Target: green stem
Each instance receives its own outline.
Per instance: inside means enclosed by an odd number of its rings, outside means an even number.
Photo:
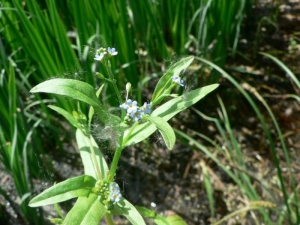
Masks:
[[[131,135],[134,130],[139,123],[137,122],[136,121],[132,127],[131,127],[129,132],[125,138],[125,139],[122,140],[122,146],[124,146],[127,142]]]
[[[114,180],[114,177],[116,173],[116,171],[118,164],[121,154],[123,148],[121,147],[123,146],[118,146],[120,147],[117,147],[115,152],[113,160],[111,166],[109,173],[109,180],[112,181]],[[123,143],[121,142],[123,141],[119,142],[119,143]]]
[[[116,80],[114,78],[111,68],[111,64],[109,60],[107,60],[106,59],[105,64],[108,74],[109,78],[116,94],[120,105],[121,104],[123,103],[122,98],[119,90],[116,84]],[[122,120],[124,119],[125,115],[125,114],[124,110],[121,110],[121,116]]]
[[[89,139],[89,143],[91,151],[93,162],[96,170],[97,178],[98,180],[102,180],[103,178],[101,174],[100,168],[98,164],[96,159],[96,155],[94,149],[94,148],[91,141],[92,136],[90,135]]]
[[[113,160],[111,166],[109,174],[110,174],[109,179],[113,180],[114,177],[116,172],[117,167],[121,154],[121,153],[123,149],[124,144],[125,143],[129,140],[128,139],[135,128],[139,123],[137,121],[131,128],[128,134],[124,140],[123,144],[123,135],[121,135],[118,141],[119,145],[120,146],[116,148],[116,152],[115,152]]]
[[[124,134],[123,131],[121,136],[120,136],[118,141],[119,145],[116,149],[113,160],[111,164],[111,166],[109,174],[109,180],[113,181],[116,171],[117,167],[121,154],[121,153],[123,149],[124,144],[125,143],[126,143],[131,134],[135,128],[138,124],[138,122],[136,122],[131,128],[128,134],[124,140],[126,141],[123,143],[123,138]]]
[[[116,80],[114,78],[113,74],[111,70],[111,65],[109,61],[108,60],[105,62],[105,66],[106,66],[109,77],[109,79],[113,82],[111,82],[113,86],[114,90],[117,95],[118,100],[121,105],[122,101],[122,100],[120,92],[116,84]]]
[[[111,214],[106,213],[105,218],[106,223],[109,225],[115,225],[114,220],[113,222]]]

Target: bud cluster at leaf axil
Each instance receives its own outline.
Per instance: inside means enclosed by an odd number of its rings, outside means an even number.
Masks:
[[[100,196],[100,201],[109,209],[111,209],[112,208],[114,204],[119,202],[122,196],[120,189],[117,183],[115,182],[110,183],[109,181],[105,180],[98,180],[96,183],[94,189],[93,187],[93,192],[99,196]]]

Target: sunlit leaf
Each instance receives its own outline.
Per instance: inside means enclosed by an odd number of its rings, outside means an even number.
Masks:
[[[159,117],[152,117],[150,116],[146,118],[151,122],[151,123],[155,125],[155,126],[159,131],[163,138],[169,150],[171,150],[174,146],[176,139],[175,133],[174,132],[172,128],[163,118]]]
[[[129,202],[125,199],[123,198],[121,198],[120,202],[116,205],[112,211],[113,214],[118,215],[122,215],[126,217],[133,225],[146,225],[146,224],[143,218],[137,209]]]
[[[166,218],[170,225],[187,225],[187,224],[180,216],[176,215],[173,215],[169,216]]]
[[[214,90],[220,85],[218,84],[214,84],[199,88],[192,91],[181,96],[175,98],[165,103],[156,109],[151,113],[151,116],[160,117],[167,121],[173,117],[178,113],[184,110],[192,105],[196,103],[201,99]],[[130,128],[125,131],[124,136],[125,143],[123,143],[124,148],[126,146],[132,145],[141,141],[148,137],[157,130],[156,126],[150,122],[145,122],[145,123],[138,125],[130,135],[130,137],[126,137],[130,132]]]
[[[78,129],[76,132],[76,138],[78,146],[82,160],[84,168],[84,173],[93,177],[97,179],[96,171],[93,159],[92,160],[92,155],[90,147],[90,143],[92,145],[96,155],[96,160],[100,168],[100,173],[101,171],[102,178],[105,178],[108,172],[108,167],[104,157],[95,141],[92,137],[88,137],[84,135],[82,131]]]
[[[117,124],[120,119],[118,117],[111,115],[105,107],[101,104],[96,95],[95,89],[90,85],[84,82],[76,80],[71,79],[67,79],[57,78],[58,79],[53,79],[45,81],[32,88],[29,92],[35,93],[42,92],[49,93],[66,96],[83,102],[88,104],[92,106],[102,122],[105,123],[111,122]]]
[[[157,212],[148,209],[144,207],[136,206],[135,206],[136,208],[142,216],[152,219],[156,223],[154,224],[161,225],[170,225],[170,223],[166,220],[167,219],[163,217],[158,214],[155,213]]]
[[[65,218],[63,222],[64,225],[98,225],[101,218],[105,215],[106,211],[106,209],[104,205],[102,205],[98,199],[98,196],[92,193],[87,197],[79,197],[76,202],[72,209],[69,211]]]
[[[187,68],[192,62],[195,58],[191,56],[190,57],[184,58],[177,62],[172,65],[167,71],[160,79],[157,84],[152,96],[152,105],[156,105],[160,103],[164,98],[170,94],[172,89],[170,88],[172,84],[172,76],[179,76],[181,72]]]
[[[85,175],[81,175],[83,176],[74,177],[59,183],[47,189],[37,196],[32,199],[29,203],[30,208],[31,207],[35,207],[47,205],[65,201],[73,198],[83,196],[87,197],[91,192],[92,189],[95,185],[96,181],[93,177]]]

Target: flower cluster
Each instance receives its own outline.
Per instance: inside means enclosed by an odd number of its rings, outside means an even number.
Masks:
[[[100,196],[100,200],[108,209],[112,209],[114,204],[120,201],[120,200],[122,196],[120,192],[120,189],[117,183],[115,182],[110,183],[108,180],[98,180],[95,185],[95,186],[92,191],[99,196]]]
[[[111,183],[109,187],[110,187],[110,192],[109,197],[112,202],[119,202],[122,196],[120,192],[120,189],[117,183],[116,182],[112,182],[114,183]]]
[[[151,112],[151,105],[145,102],[143,106],[139,107],[138,108],[137,101],[133,101],[130,99],[128,99],[126,103],[124,103],[119,107],[125,109],[127,112],[127,116],[132,118],[134,121],[138,121],[142,118],[143,114],[150,114]]]
[[[180,77],[176,76],[172,76],[172,81],[179,84],[180,86],[184,86],[184,82],[181,78],[180,80]]]
[[[109,46],[106,50],[106,48],[99,48],[96,52],[94,60],[101,61],[104,57],[105,55],[109,54],[110,56],[114,56],[118,54],[118,53],[115,48],[110,48]]]

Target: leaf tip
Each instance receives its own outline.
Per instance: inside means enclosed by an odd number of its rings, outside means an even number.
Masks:
[[[29,92],[33,93],[37,92],[36,89],[36,87],[33,87],[32,90],[31,88]]]

